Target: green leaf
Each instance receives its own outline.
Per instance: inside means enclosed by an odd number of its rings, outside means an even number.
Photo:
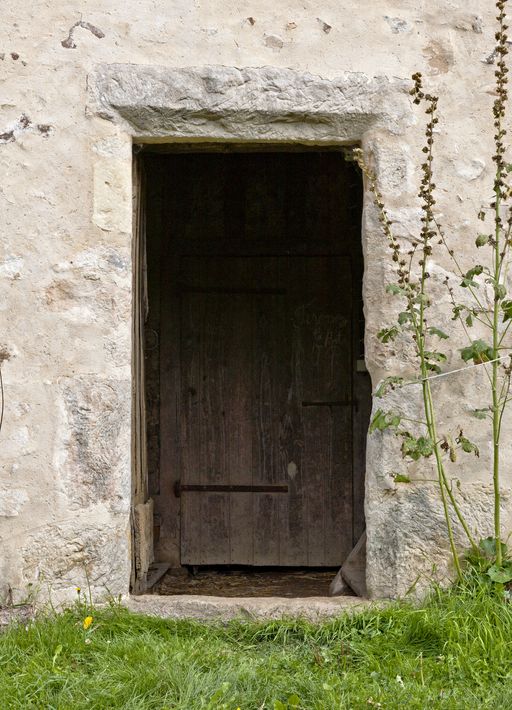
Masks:
[[[289,707],[295,708],[300,706],[300,701],[299,697],[295,694],[294,694],[288,697],[288,703]]]
[[[480,287],[478,283],[472,279],[468,279],[467,277],[463,277],[460,285],[465,288],[471,287],[476,288]]]
[[[370,434],[376,431],[382,431],[388,428],[385,416],[385,412],[379,408],[374,415],[370,423],[369,430]]]
[[[439,362],[443,362],[447,360],[447,358],[445,354],[435,351],[424,351],[424,353],[425,357],[429,360],[433,360]]]
[[[412,318],[410,313],[406,311],[402,312],[400,312],[398,318],[398,324],[403,325],[408,322],[411,321]]]
[[[369,429],[369,433],[373,433],[375,431],[383,431],[390,428],[396,429],[399,426],[401,419],[400,415],[392,412],[385,412],[379,408],[376,412],[371,421]]]
[[[500,567],[495,564],[488,569],[487,574],[492,581],[499,583],[506,583],[512,581],[512,569],[509,565]]]
[[[482,247],[489,243],[489,236],[484,234],[479,234],[476,239],[475,243],[477,247]]]
[[[504,314],[503,319],[504,323],[508,320],[512,319],[512,300],[506,300],[501,303],[501,308]]]
[[[399,328],[395,326],[390,326],[392,327],[382,329],[377,333],[377,337],[382,343],[386,343],[395,339],[400,332]]]
[[[428,437],[421,436],[417,439],[409,434],[405,434],[401,449],[403,458],[408,457],[415,461],[419,460],[422,457],[427,458],[432,455],[434,446],[432,440]]]
[[[392,295],[399,295],[405,293],[404,289],[395,284],[388,284],[386,287],[386,292]]]
[[[468,327],[472,327],[473,325],[473,317],[472,313],[468,313],[468,314],[465,320],[466,324]]]
[[[490,536],[486,538],[479,541],[479,547],[487,558],[494,559],[496,556],[496,541],[494,537]],[[501,542],[500,545],[503,558],[506,557],[508,551],[506,544]],[[512,564],[509,560],[507,563],[508,565]]]
[[[476,444],[473,443],[466,439],[465,439],[461,441],[461,446],[464,452],[469,453],[470,453],[474,452],[476,456],[479,456],[479,450]]]
[[[472,278],[475,276],[481,275],[483,273],[484,269],[483,265],[478,264],[476,265],[466,272],[465,277],[468,278]]]
[[[396,483],[409,483],[412,481],[411,480],[407,475],[403,474],[395,474],[393,478]]]
[[[495,553],[496,549],[495,540],[493,537],[488,537],[479,541],[479,548],[489,557],[493,557]]]
[[[504,284],[497,284],[494,289],[495,291],[495,296],[497,300],[501,300],[504,299],[507,294],[507,290]]]
[[[456,438],[456,442],[460,445],[463,451],[467,453],[474,453],[479,458],[479,447],[461,434]]]
[[[437,374],[441,374],[441,368],[436,364],[427,361],[425,364],[426,369]]]
[[[433,443],[431,439],[427,437],[419,437],[417,441],[418,449],[423,456],[430,456],[433,451]]]
[[[461,350],[461,356],[464,361],[467,362],[471,360],[476,364],[487,362],[493,359],[493,348],[481,339],[471,342],[471,345]]]
[[[482,265],[477,264],[472,268],[466,272],[466,273],[463,277],[460,285],[463,287],[469,287],[478,288],[479,284],[474,281],[474,277],[481,275],[484,269]]]
[[[380,398],[384,396],[388,391],[393,389],[397,386],[402,385],[404,381],[404,378],[396,376],[391,376],[384,379],[379,385],[376,390],[374,394],[375,397]]]
[[[274,710],[287,710],[286,705],[280,701],[279,700],[275,700],[274,703]]]
[[[489,412],[489,407],[485,408],[479,409],[476,409],[471,412],[474,417],[481,420],[485,419],[488,416]]]
[[[438,365],[433,363],[443,362],[447,360],[446,356],[442,353],[435,351],[424,351],[424,355],[426,362],[425,364],[427,369],[436,373],[439,374],[441,373],[441,369]]]
[[[459,318],[461,313],[465,310],[465,307],[461,305],[457,305],[453,307],[452,311],[453,315],[452,320],[457,320],[457,318]]]
[[[413,300],[414,303],[421,304],[423,303],[426,306],[430,305],[429,304],[429,298],[426,294],[422,293],[418,293]]]
[[[428,333],[432,335],[435,335],[441,339],[448,339],[449,337],[445,332],[440,329],[432,326],[428,328]]]

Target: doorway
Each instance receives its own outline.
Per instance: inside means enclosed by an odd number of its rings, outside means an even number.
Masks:
[[[341,149],[211,146],[146,147],[138,159],[145,175],[145,194],[147,311],[144,334],[148,493],[154,504],[154,557],[173,570],[311,570],[317,572],[340,568],[364,530],[364,474],[365,444],[371,401],[370,381],[364,367],[362,288],[363,263],[361,243],[362,184],[360,174]]]

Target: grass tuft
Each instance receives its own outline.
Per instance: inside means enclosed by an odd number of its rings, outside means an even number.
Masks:
[[[507,708],[512,707],[512,608],[501,591],[477,584],[470,589],[436,590],[422,606],[402,603],[315,625],[299,619],[261,624],[236,622],[225,625],[204,625],[190,621],[174,621],[136,615],[116,605],[92,610],[81,603],[61,614],[42,615],[28,625],[16,624],[0,636],[0,706],[4,709],[86,710],[121,708],[129,710],[202,709],[234,710],[300,708],[324,710],[332,708]],[[83,627],[87,616],[94,617],[88,628]]]

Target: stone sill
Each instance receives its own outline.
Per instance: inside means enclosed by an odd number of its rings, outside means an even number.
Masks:
[[[291,598],[271,597],[225,597],[190,595],[142,595],[128,597],[123,604],[132,612],[172,619],[192,619],[205,622],[212,621],[228,621],[236,619],[247,621],[265,621],[290,618],[301,618],[315,622],[337,617],[345,613],[354,613],[382,607],[383,603],[351,596]]]

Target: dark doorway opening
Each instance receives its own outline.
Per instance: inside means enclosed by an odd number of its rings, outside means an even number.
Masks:
[[[181,588],[179,569],[210,573],[212,569],[250,572],[311,570],[311,575],[340,568],[364,530],[364,477],[365,443],[371,400],[369,376],[364,369],[362,287],[363,263],[361,240],[362,182],[358,171],[341,150],[215,147],[181,147],[179,151],[146,146],[140,158],[145,177],[147,312],[144,335],[148,480],[148,495],[153,499],[155,560],[172,568],[158,589],[168,594]]]

